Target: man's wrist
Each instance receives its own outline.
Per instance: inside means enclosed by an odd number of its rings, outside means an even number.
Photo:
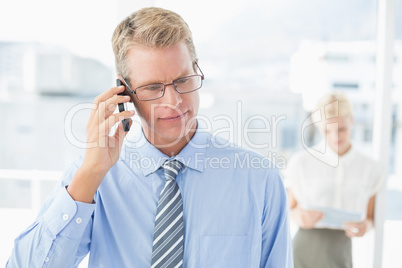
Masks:
[[[75,172],[73,179],[70,184],[67,188],[67,191],[74,200],[77,201],[87,203],[93,203],[93,198],[99,186],[102,181],[104,176],[95,174],[90,171],[86,169],[81,167]]]

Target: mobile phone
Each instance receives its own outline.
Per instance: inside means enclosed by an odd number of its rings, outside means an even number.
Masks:
[[[123,119],[122,122],[124,131],[127,132],[130,130],[129,121],[128,117],[127,119]],[[122,112],[126,110],[125,107],[125,103],[120,103],[118,104],[119,112]],[[116,79],[116,85],[119,86],[123,85],[125,86],[121,81],[120,79]],[[118,93],[118,95],[129,95],[126,92],[126,88],[122,93]]]

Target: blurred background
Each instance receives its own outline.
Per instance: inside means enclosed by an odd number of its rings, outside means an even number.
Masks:
[[[65,169],[80,155],[84,153],[85,129],[93,97],[115,85],[114,60],[110,41],[114,27],[134,10],[147,6],[158,6],[176,11],[186,20],[192,30],[201,68],[206,76],[204,87],[200,90],[201,100],[200,119],[210,123],[216,133],[269,157],[281,168],[286,168],[286,163],[293,153],[303,148],[301,143],[314,144],[318,140],[316,131],[312,128],[303,136],[302,127],[318,97],[325,93],[337,90],[343,91],[353,103],[355,122],[352,141],[357,148],[374,158],[379,158],[374,147],[374,117],[380,112],[374,108],[378,100],[376,78],[379,71],[376,64],[378,45],[379,0],[304,0],[278,0],[274,1],[252,0],[191,1],[175,0],[146,1],[110,0],[61,1],[39,0],[0,0],[0,262],[3,267],[11,251],[15,237],[32,222],[40,206]],[[355,267],[373,267],[374,254],[380,259],[383,268],[402,267],[402,261],[398,254],[402,239],[402,0],[393,0],[394,21],[390,92],[388,129],[383,131],[391,134],[381,139],[389,140],[386,160],[387,184],[382,203],[384,231],[376,236],[372,230],[366,237],[353,240]],[[374,245],[379,238],[383,241],[380,255]],[[246,127],[259,130],[245,135],[241,130]]]

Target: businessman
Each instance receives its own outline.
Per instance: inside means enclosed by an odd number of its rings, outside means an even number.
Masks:
[[[238,147],[208,133],[197,119],[199,104],[199,90],[204,79],[196,53],[190,29],[184,20],[176,13],[159,8],[143,8],[124,19],[115,29],[112,40],[118,76],[124,86],[114,87],[96,97],[87,126],[87,148],[84,156],[76,161],[64,174],[60,183],[44,204],[35,222],[16,238],[14,249],[6,267],[76,267],[89,252],[89,267],[228,267],[232,268],[259,267],[289,268],[293,265],[286,196],[279,172],[274,168],[265,168],[266,159],[255,153]],[[141,122],[142,129],[131,138],[127,138],[121,120],[128,119],[130,124],[134,111],[114,112],[118,104],[132,101]],[[114,136],[109,135],[111,128],[120,121]]]

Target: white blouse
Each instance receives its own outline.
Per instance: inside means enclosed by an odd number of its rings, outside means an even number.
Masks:
[[[297,152],[292,158],[283,174],[287,184],[292,191],[298,203],[302,207],[306,208],[314,206],[321,206],[338,209],[346,209],[366,215],[369,199],[379,191],[383,182],[383,177],[378,163],[372,159],[360,153],[352,146],[350,150],[342,156],[339,156],[327,146],[327,152],[319,157],[311,155],[308,151]],[[325,143],[322,143],[313,148],[317,151],[321,151]]]

